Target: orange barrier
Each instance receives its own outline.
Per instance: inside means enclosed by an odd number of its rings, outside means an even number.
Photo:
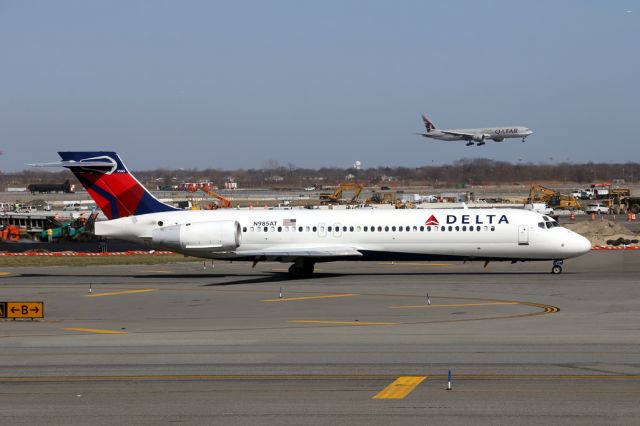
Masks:
[[[166,255],[175,254],[174,252],[168,251],[148,251],[136,250],[138,251],[114,252],[74,252],[70,251],[62,252],[28,252],[6,253],[0,253],[0,257],[27,256],[52,256],[56,257],[65,256],[77,257],[100,256],[122,256],[145,255]]]
[[[640,246],[626,246],[622,245],[616,246],[601,246],[595,245],[597,246],[592,247],[592,250],[640,250]]]

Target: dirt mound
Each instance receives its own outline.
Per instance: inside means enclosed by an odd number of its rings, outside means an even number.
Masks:
[[[591,241],[592,245],[608,245],[607,241],[614,240],[627,240],[632,241],[638,239],[638,235],[623,225],[611,221],[597,220],[595,221],[587,221],[576,223],[562,224],[567,228],[582,235]]]

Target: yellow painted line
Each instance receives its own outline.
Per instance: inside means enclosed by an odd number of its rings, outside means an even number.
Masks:
[[[429,305],[429,304],[416,305],[394,306],[390,307],[394,309],[405,308],[422,308],[445,307],[468,307],[481,306],[504,305],[517,305],[522,303],[516,302],[489,302],[485,303],[478,303],[456,304],[433,304]]]
[[[320,320],[291,320],[287,322],[294,323],[303,323],[316,324],[339,325],[344,325],[367,326],[381,326],[400,325],[400,323],[388,322],[371,322],[349,321],[342,321]]]
[[[157,289],[140,289],[138,290],[132,290],[113,292],[104,293],[90,294],[84,296],[86,297],[100,297],[118,295],[129,294],[140,293],[157,291]]]
[[[372,399],[403,399],[417,387],[421,383],[428,377],[424,376],[400,376],[393,382],[384,389],[375,395]]]
[[[166,270],[143,270],[140,272],[149,273],[164,273],[166,274],[171,273],[174,271]]]
[[[359,294],[333,294],[331,295],[312,296],[296,297],[286,298],[270,299],[262,300],[262,302],[275,302],[294,301],[314,299],[323,299],[330,298],[349,297],[356,296]]]
[[[451,264],[445,263],[421,263],[401,262],[380,262],[379,264],[383,265],[412,266],[451,266]]]
[[[71,331],[75,331],[86,332],[104,334],[128,334],[128,332],[124,331],[115,330],[101,329],[79,328],[64,328],[64,330]]]
[[[0,272],[0,276],[6,276],[12,274],[9,272]]]

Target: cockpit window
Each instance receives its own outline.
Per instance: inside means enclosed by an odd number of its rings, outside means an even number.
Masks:
[[[550,218],[546,216],[543,216],[544,221],[546,222],[550,221]]]
[[[541,229],[545,229],[545,222],[539,222],[538,225]]]

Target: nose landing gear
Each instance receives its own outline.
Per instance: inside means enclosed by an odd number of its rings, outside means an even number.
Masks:
[[[562,272],[562,270],[563,260],[555,260],[553,263],[552,269],[551,272],[553,274],[561,274]]]

